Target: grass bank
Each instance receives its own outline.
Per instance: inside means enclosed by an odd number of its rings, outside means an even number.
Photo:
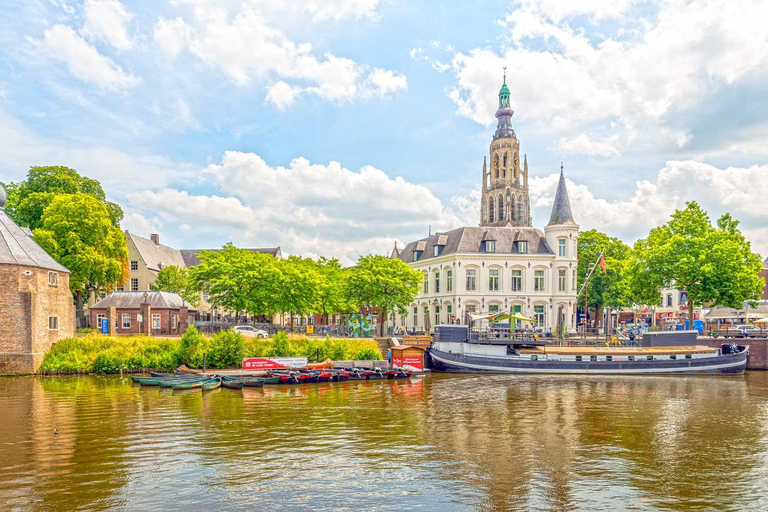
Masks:
[[[85,333],[75,337],[61,340],[54,344],[45,356],[39,371],[46,372],[77,373],[118,373],[128,370],[149,368],[171,370],[183,364],[200,369],[205,354],[207,366],[211,368],[225,368],[240,367],[242,357],[307,357],[310,362],[322,361],[328,358],[335,360],[378,360],[382,358],[375,341],[371,339],[320,339],[286,335],[282,333],[267,339],[245,338],[231,331],[226,331],[210,337],[201,336],[193,327],[180,339],[170,339],[141,336],[111,337],[93,333]]]

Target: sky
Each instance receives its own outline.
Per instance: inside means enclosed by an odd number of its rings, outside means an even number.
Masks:
[[[124,207],[123,228],[143,236],[159,232],[163,243],[179,248],[213,248],[229,242],[248,247],[281,247],[284,254],[337,257],[349,264],[362,254],[383,253],[432,232],[478,224],[482,162],[489,151],[504,66],[514,111],[513,126],[529,163],[533,223],[541,229],[547,223],[562,160],[575,219],[582,229],[597,229],[631,244],[691,200],[699,201],[714,219],[728,211],[737,218],[754,251],[768,256],[768,1],[518,0],[514,1],[440,2],[401,0],[0,0],[0,181],[22,181],[31,165],[65,165],[101,182],[109,198]]]

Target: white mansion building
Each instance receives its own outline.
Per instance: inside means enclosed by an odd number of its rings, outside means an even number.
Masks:
[[[407,315],[398,315],[396,325],[410,331],[431,331],[435,325],[455,323],[466,324],[471,314],[516,311],[534,320],[532,327],[558,332],[562,329],[573,330],[575,326],[578,227],[573,218],[562,169],[550,219],[543,232],[533,227],[530,214],[527,157],[520,166],[519,142],[511,125],[512,110],[509,103],[509,90],[505,81],[499,93],[498,124],[490,148],[490,171],[484,160],[483,171],[481,223],[479,227],[463,227],[409,243],[403,250],[394,249],[391,257],[399,258],[424,274],[423,287]]]

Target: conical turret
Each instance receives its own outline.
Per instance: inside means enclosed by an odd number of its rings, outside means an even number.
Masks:
[[[547,226],[571,224],[575,224],[571,208],[564,177],[563,166],[561,162],[561,171],[550,220]]]

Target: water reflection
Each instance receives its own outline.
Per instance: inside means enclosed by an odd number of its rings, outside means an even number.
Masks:
[[[768,374],[753,373],[736,377],[591,377],[433,376],[408,382],[357,382],[202,392],[137,387],[121,377],[12,378],[0,380],[0,501],[17,510],[57,510],[257,508],[267,510],[311,507],[322,510],[421,508],[427,510],[639,510],[760,509],[768,480],[766,414]]]

